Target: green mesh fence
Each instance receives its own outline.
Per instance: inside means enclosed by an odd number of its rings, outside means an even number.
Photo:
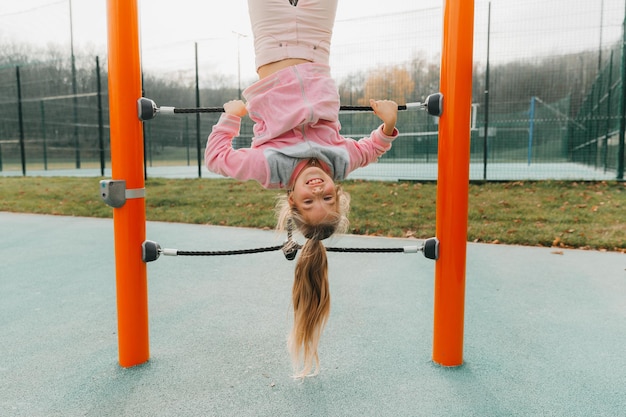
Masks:
[[[480,162],[486,157],[489,162],[527,163],[527,164],[552,162],[557,163],[569,161],[568,150],[568,127],[571,122],[570,113],[570,101],[569,97],[553,103],[545,103],[540,97],[529,97],[527,110],[510,113],[490,112],[488,127],[485,135],[485,124],[482,112],[478,107],[476,126],[472,130],[472,138],[471,157],[473,161]]]
[[[623,112],[623,100],[622,69],[624,64],[621,50],[611,51],[608,62],[597,75],[596,79],[584,100],[579,111],[570,126],[569,152],[573,161],[585,164],[605,171],[614,171],[618,177],[623,178],[624,161]]]
[[[71,68],[61,63],[54,65],[49,63],[7,66],[0,68],[0,153],[1,167],[3,171],[42,169],[100,167],[103,160],[108,161],[108,109],[106,93],[101,81],[99,89],[96,58],[84,62],[84,67],[77,68],[77,83],[75,92],[71,80]]]

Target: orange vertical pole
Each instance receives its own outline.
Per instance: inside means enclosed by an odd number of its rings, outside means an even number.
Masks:
[[[125,180],[127,200],[122,207],[113,209],[115,247],[119,358],[120,365],[124,367],[134,366],[146,362],[149,358],[147,286],[147,273],[146,266],[141,257],[141,246],[145,238],[145,200],[143,196],[144,185],[142,124],[137,115],[137,100],[141,95],[141,79],[137,0],[108,0],[107,6],[108,24],[108,61],[111,151],[112,176],[114,180]]]
[[[444,110],[439,122],[439,142],[436,229],[436,233],[440,243],[440,255],[435,265],[434,324],[433,362],[445,366],[460,366],[463,362],[463,350],[467,219],[469,182],[470,140],[470,116],[472,89],[474,0],[445,0],[443,40],[440,87],[444,97]]]

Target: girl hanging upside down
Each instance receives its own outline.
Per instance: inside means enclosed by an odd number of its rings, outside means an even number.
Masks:
[[[213,172],[240,180],[257,180],[265,189],[282,188],[287,190],[287,195],[280,198],[277,206],[278,230],[296,228],[306,239],[297,261],[292,295],[294,322],[288,341],[288,348],[294,364],[295,376],[299,378],[319,373],[318,342],[330,312],[330,297],[328,283],[326,251],[321,241],[336,233],[347,231],[350,196],[334,181],[342,181],[351,171],[374,162],[390,148],[398,133],[396,126],[398,105],[390,100],[369,100],[374,112],[383,123],[367,137],[355,140],[341,136],[339,118],[340,101],[337,87],[330,74],[329,51],[338,0],[247,0],[254,38],[258,81],[243,91],[245,101],[233,100],[224,104],[224,111],[209,136],[205,152],[205,165]],[[251,147],[234,150],[231,140],[238,136],[242,118],[247,115],[255,122]]]

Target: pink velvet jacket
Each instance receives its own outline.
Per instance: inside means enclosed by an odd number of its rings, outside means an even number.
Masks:
[[[223,114],[210,133],[205,151],[205,165],[210,171],[240,180],[257,180],[264,188],[282,188],[290,186],[293,174],[302,162],[317,157],[334,180],[344,180],[348,174],[356,169],[377,161],[378,157],[391,148],[391,142],[399,135],[396,129],[391,137],[384,134],[381,125],[368,136],[357,141],[340,135],[339,110],[339,97],[336,85],[330,74],[330,68],[325,64],[307,63],[286,68],[253,84],[243,92],[247,105],[248,114],[255,123],[253,130],[254,134],[251,148],[233,149],[231,140],[239,135],[241,119],[235,115]]]

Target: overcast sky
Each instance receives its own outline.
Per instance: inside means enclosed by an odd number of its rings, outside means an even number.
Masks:
[[[141,26],[142,62],[146,69],[184,72],[193,69],[194,43],[198,43],[200,59],[205,68],[230,74],[237,73],[239,58],[242,76],[246,81],[254,77],[253,54],[246,0],[139,0]],[[475,59],[480,61],[486,57],[487,9],[491,2],[491,57],[493,61],[598,48],[620,39],[624,10],[624,0],[490,0],[475,0]],[[409,58],[417,50],[434,57],[440,52],[443,0],[339,0],[331,64],[355,68]],[[2,0],[0,8],[0,42],[27,42],[44,46],[49,43],[67,46],[70,39],[70,0]],[[76,51],[106,53],[106,0],[71,0],[72,30]]]

